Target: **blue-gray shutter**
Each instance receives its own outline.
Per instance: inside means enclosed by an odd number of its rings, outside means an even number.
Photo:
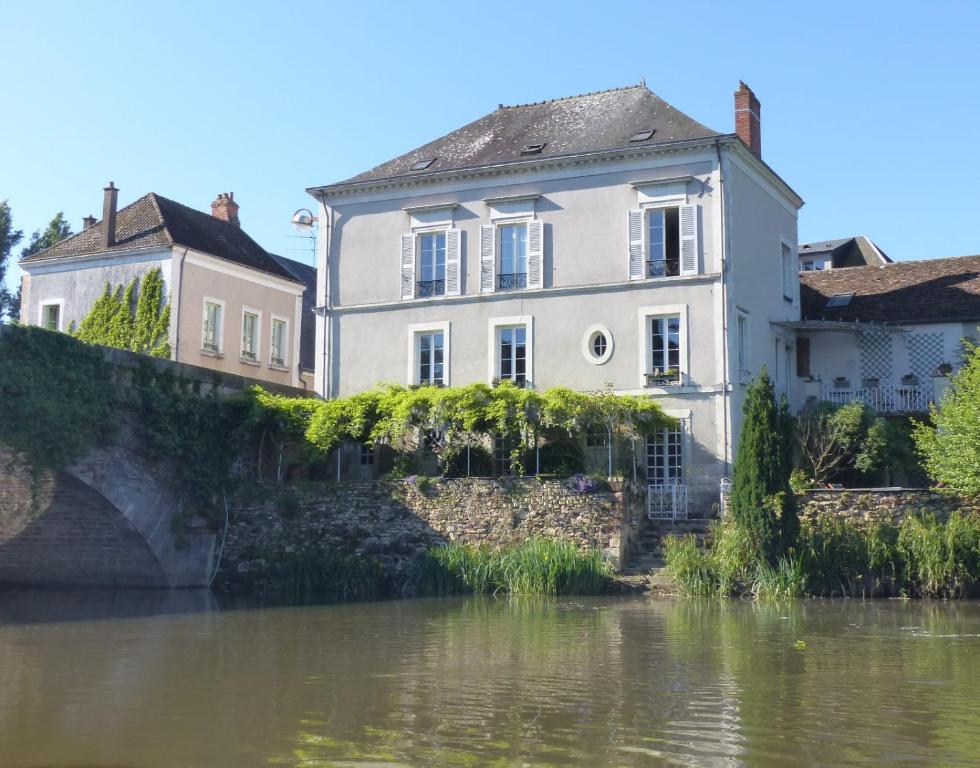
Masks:
[[[496,226],[492,225],[481,225],[480,232],[480,291],[485,293],[494,292],[496,280],[496,242]]]
[[[699,273],[698,221],[697,222],[698,206],[694,205],[683,205],[679,207],[680,249],[680,275],[695,275]]]
[[[446,234],[445,291],[446,295],[456,296],[461,294],[461,262],[460,255],[461,237],[459,229],[447,229]]]
[[[628,211],[628,273],[631,280],[641,279],[645,278],[645,262],[643,228],[643,210],[636,209]]]
[[[400,260],[401,276],[401,299],[405,300],[414,298],[415,292],[415,234],[405,234],[401,236]]]
[[[527,223],[528,234],[527,263],[527,287],[535,289],[543,287],[543,265],[544,261],[543,246],[543,223],[538,220],[533,220]]]

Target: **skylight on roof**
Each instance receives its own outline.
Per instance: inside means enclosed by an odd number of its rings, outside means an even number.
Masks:
[[[631,137],[630,141],[631,143],[647,141],[652,137],[656,130],[642,130],[637,132]]]
[[[433,158],[424,158],[417,161],[412,165],[411,170],[414,171],[424,170],[428,168],[435,162],[436,158],[432,157]]]
[[[855,294],[852,292],[849,293],[833,294],[824,307],[828,309],[833,308],[842,308],[848,306]]]
[[[521,150],[520,155],[530,155],[539,154],[547,144],[547,142],[540,143],[536,143],[525,145]]]

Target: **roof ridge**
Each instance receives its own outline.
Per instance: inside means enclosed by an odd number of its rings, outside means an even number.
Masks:
[[[146,196],[150,197],[154,207],[160,219],[162,226],[162,230],[167,240],[171,246],[175,245],[175,242],[171,233],[164,214],[159,204],[158,198],[163,197],[154,192],[149,192]]]
[[[582,97],[614,92],[639,88],[645,88],[649,91],[650,90],[642,80],[640,83],[605,89],[559,97],[521,104],[507,105],[500,103],[497,109],[512,109],[539,105],[564,101]]]

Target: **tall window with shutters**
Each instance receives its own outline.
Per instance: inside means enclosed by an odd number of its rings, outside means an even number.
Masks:
[[[505,222],[481,226],[480,257],[480,292],[506,291],[543,288],[543,222],[536,220]]]
[[[698,205],[681,205],[676,206],[659,206],[633,210],[628,213],[628,227],[629,249],[628,257],[629,277],[634,280],[699,274]]]
[[[460,248],[461,244],[460,230],[452,228],[402,234],[400,244],[400,295],[403,300],[416,299],[425,299],[444,296],[456,296],[461,294]]]
[[[420,233],[417,241],[418,253],[418,269],[419,279],[416,285],[416,296],[421,297],[441,296],[445,294],[446,251],[446,231]]]

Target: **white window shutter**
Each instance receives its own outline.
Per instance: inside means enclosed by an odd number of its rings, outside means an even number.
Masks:
[[[459,229],[447,229],[446,234],[445,291],[446,295],[456,296],[461,294],[460,254],[461,248],[461,235]]]
[[[544,247],[543,236],[543,223],[538,220],[532,220],[527,223],[528,234],[527,244],[527,288],[543,288]]]
[[[683,205],[679,207],[680,231],[680,275],[695,275],[699,273],[698,221],[697,222],[698,206],[694,205]]]
[[[495,225],[481,225],[480,232],[480,291],[486,293],[495,291],[496,275],[496,255],[495,250],[496,230]]]
[[[628,265],[629,279],[633,280],[645,278],[645,263],[643,228],[643,210],[636,209],[628,211],[628,240],[629,244],[628,255]]]
[[[414,299],[415,287],[415,234],[405,234],[401,236],[400,260],[401,274],[401,299]]]

